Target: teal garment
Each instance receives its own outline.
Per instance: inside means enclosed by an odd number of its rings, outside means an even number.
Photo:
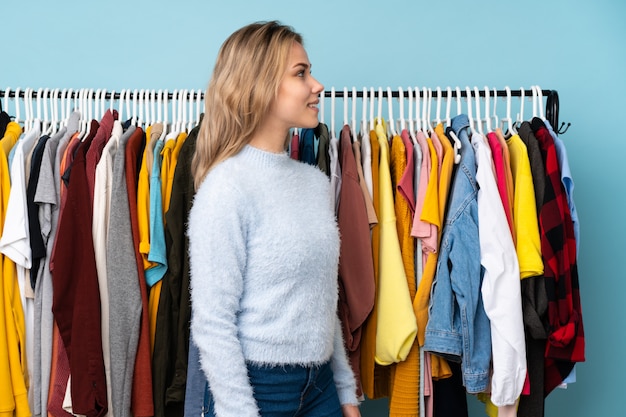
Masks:
[[[300,130],[299,153],[299,160],[303,162],[307,163],[311,165],[316,165],[317,161],[316,160],[315,139],[314,130],[310,128],[304,128]]]
[[[150,286],[152,286],[162,279],[167,270],[167,257],[164,228],[161,183],[160,170],[161,172],[162,159],[161,152],[164,146],[164,140],[157,140],[154,147],[153,154],[154,156],[150,184],[150,250],[148,256],[148,260],[157,264],[155,266],[145,271],[146,282]]]

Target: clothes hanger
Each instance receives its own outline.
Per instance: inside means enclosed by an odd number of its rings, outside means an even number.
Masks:
[[[378,103],[378,109],[377,126],[379,125],[383,126],[382,119],[382,108],[383,92],[382,87],[378,87],[378,98],[377,96]]]
[[[546,121],[543,104],[543,94],[541,89],[537,84],[533,87],[535,88],[538,100],[538,110],[539,118],[544,121]]]
[[[446,94],[447,92],[446,99],[446,117],[445,121],[447,127],[451,125],[451,115],[450,115],[452,99],[452,90],[450,86],[446,86]]]
[[[457,164],[461,161],[461,156],[460,152],[462,144],[460,140],[453,130],[449,129],[447,133],[452,140],[452,144],[454,153],[454,163]],[[452,97],[452,91],[451,87],[447,87],[447,98],[448,100],[446,112],[447,126],[451,128],[451,123],[450,112]],[[461,106],[461,91],[459,87],[455,87],[457,104],[457,115],[460,115],[462,111]]]
[[[119,119],[123,124],[124,120],[124,115],[125,95],[127,90],[126,89],[122,89],[119,96],[118,105],[118,115]]]
[[[477,86],[474,86],[474,96],[475,104],[476,118],[477,130],[480,135],[484,136],[485,134],[483,128],[483,121],[481,117],[481,113],[480,96],[479,90]]]
[[[404,111],[404,92],[401,86],[398,87],[399,111],[399,122],[400,132],[406,130],[406,123]]]
[[[15,116],[14,121],[19,124],[21,123],[20,116],[20,105],[19,94],[21,90],[21,88],[17,87],[15,91],[14,97],[15,105]]]
[[[43,134],[47,135],[51,135],[52,133],[53,124],[51,116],[52,108],[52,102],[51,104],[52,99],[51,95],[52,91],[51,92],[50,88],[45,88],[43,92],[42,99],[43,112],[42,129]]]
[[[137,121],[139,126],[144,126],[148,127],[149,125],[150,124],[144,122],[144,96],[145,92],[144,88],[139,90],[138,101],[138,119]],[[149,141],[149,138],[146,139]]]
[[[363,140],[370,140],[368,139],[367,138],[368,134],[367,129],[367,120],[368,98],[368,91],[366,87],[363,87],[362,90],[363,99],[362,100],[362,112],[361,129],[361,133],[363,137]]]
[[[200,122],[201,114],[202,114],[203,102],[203,91],[200,89],[197,90],[198,96],[197,94],[196,111],[195,123],[197,126]]]
[[[319,123],[324,123],[324,112],[325,94],[325,90],[322,90],[319,95],[320,105],[319,119]]]
[[[352,86],[352,108],[351,129],[352,137],[353,141],[357,141],[356,122],[356,118],[357,98],[357,94],[356,87]]]
[[[68,93],[68,89],[64,88],[61,92],[60,95],[61,119],[60,118],[59,129],[67,126],[68,121],[71,110],[70,104],[71,100],[71,93]]]
[[[492,122],[492,126],[493,126],[495,130],[498,126],[499,124],[499,119],[497,113],[497,102],[498,100],[497,91],[494,87],[493,90],[493,112],[491,118]]]
[[[397,135],[393,116],[393,102],[392,91],[390,87],[388,85],[387,90],[388,114],[389,119],[388,121],[388,125],[390,129],[391,134],[391,138]]]
[[[331,126],[330,133],[331,139],[335,139],[336,138],[335,133],[335,95],[336,95],[334,87],[331,87]]]
[[[8,106],[9,101],[9,97],[11,88],[9,87],[5,88],[4,101],[0,100],[0,112],[3,112],[5,108],[8,115],[9,104]]]
[[[538,98],[535,86],[531,86],[532,102],[532,110],[533,118],[538,117],[538,112],[537,108],[538,104]]]
[[[59,99],[60,89],[56,88],[52,91],[51,104],[52,104],[51,108],[52,114],[52,134],[56,134],[60,129],[59,106]]]
[[[408,112],[408,132],[410,137],[414,144],[416,143],[415,139],[413,111],[414,103],[413,89],[409,86],[407,89]]]
[[[476,134],[477,134],[477,132],[474,125],[474,120],[472,110],[472,101],[473,97],[472,92],[469,86],[466,86],[466,94],[467,106],[469,123],[470,131],[472,136]]]
[[[524,113],[525,95],[525,91],[523,87],[520,87],[520,94],[521,92],[520,101],[520,110],[518,114],[517,113],[517,118],[516,123],[518,127],[524,120]]]
[[[370,131],[373,131],[375,128],[375,119],[374,115],[375,99],[376,99],[375,95],[375,91],[373,87],[370,87],[370,117],[369,121],[370,127]]]
[[[350,123],[348,115],[349,100],[348,91],[347,87],[343,86],[343,122],[342,127],[346,125],[349,125]]]
[[[490,108],[491,100],[490,91],[487,85],[484,87],[485,95],[485,122],[486,130],[488,133],[493,131],[491,120],[491,106]]]
[[[436,104],[436,111],[435,126],[439,125],[441,122],[441,118],[440,116],[441,112],[442,92],[441,88],[438,85],[436,88],[437,97]]]
[[[189,132],[193,129],[194,121],[194,111],[196,98],[195,100],[194,97],[195,90],[190,90],[189,104],[188,113],[187,132]]]
[[[423,86],[421,92],[421,96],[422,102],[421,107],[422,115],[421,113],[422,121],[422,127],[425,135],[429,136],[431,130],[430,126],[429,115],[429,107],[430,99],[427,87]]]
[[[104,117],[104,116],[106,112],[106,97],[107,91],[106,89],[102,89],[100,97],[101,104],[100,109],[101,113],[100,114],[96,114],[96,116],[101,118]]]
[[[511,90],[509,86],[505,86],[506,97],[504,99],[506,103],[506,113],[505,117],[501,121],[501,129],[509,134],[513,135],[517,134],[511,115]],[[505,131],[505,126],[507,127]]]

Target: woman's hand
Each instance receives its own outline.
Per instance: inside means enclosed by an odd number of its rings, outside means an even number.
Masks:
[[[347,404],[343,405],[342,404],[342,409],[343,417],[359,417],[361,416],[359,408],[357,405]]]

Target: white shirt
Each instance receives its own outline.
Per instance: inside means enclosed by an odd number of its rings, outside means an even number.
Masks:
[[[502,203],[497,188],[495,178],[491,169],[492,161],[491,152],[482,135],[474,134],[472,140],[477,162],[476,178],[479,188],[477,199],[481,258],[481,264],[485,270],[481,289],[485,311],[490,320],[492,343],[492,352],[493,372],[491,384],[491,401],[498,407],[510,406],[515,404],[522,391],[526,373],[526,357],[521,298],[520,271],[516,252]]]

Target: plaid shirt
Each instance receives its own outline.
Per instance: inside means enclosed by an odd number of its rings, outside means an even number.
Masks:
[[[584,336],[576,257],[576,244],[571,216],[565,191],[561,182],[561,178],[554,141],[541,119],[535,117],[531,124],[535,135],[540,145],[541,154],[544,161],[546,177],[544,199],[539,215],[542,253],[545,271],[545,282],[548,299],[548,310],[549,332],[545,355],[545,380],[544,395],[548,394],[561,383],[571,370],[575,362],[585,361],[584,350]]]

